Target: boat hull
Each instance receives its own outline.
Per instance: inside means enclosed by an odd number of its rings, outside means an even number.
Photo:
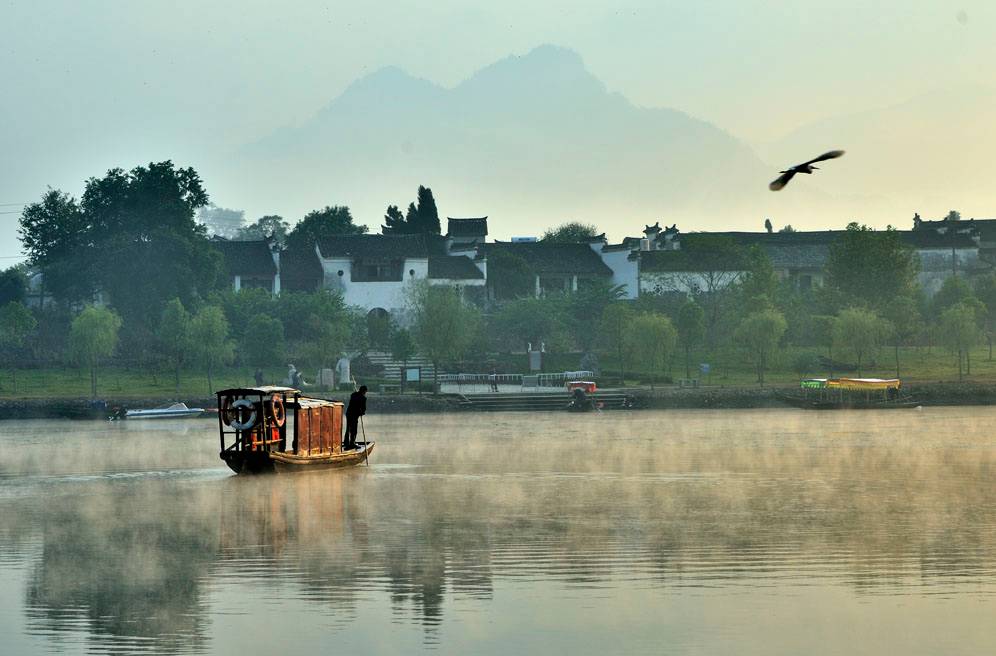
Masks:
[[[918,402],[910,399],[901,399],[893,401],[873,401],[845,400],[841,401],[819,400],[783,394],[779,396],[783,402],[798,408],[821,410],[854,409],[909,409],[922,405]]]
[[[126,411],[125,418],[130,420],[147,419],[165,419],[188,418],[200,417],[204,413],[204,409],[193,409],[185,411],[164,412],[150,411]]]
[[[373,441],[354,450],[334,454],[302,456],[284,452],[224,451],[220,456],[236,474],[292,473],[346,468],[364,464],[376,445]]]

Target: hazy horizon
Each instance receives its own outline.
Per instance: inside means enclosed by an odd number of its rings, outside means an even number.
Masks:
[[[994,169],[986,153],[995,135],[984,117],[994,90],[983,62],[992,61],[996,45],[987,37],[996,21],[996,9],[983,2],[887,2],[871,10],[854,1],[827,6],[807,2],[784,7],[730,1],[700,6],[553,2],[537,8],[524,2],[468,8],[462,3],[381,3],[361,8],[349,4],[302,2],[275,10],[259,2],[194,7],[154,1],[131,6],[110,2],[13,3],[0,9],[0,30],[6,62],[0,76],[8,100],[0,108],[0,257],[12,264],[21,247],[15,235],[20,203],[37,201],[49,185],[78,196],[87,177],[166,158],[199,171],[215,204],[245,210],[248,219],[275,212],[294,222],[308,209],[327,204],[349,204],[358,220],[377,231],[385,205],[408,203],[419,183],[434,187],[442,215],[492,215],[492,235],[501,238],[575,219],[595,223],[617,239],[658,218],[687,230],[760,228],[764,216],[801,228],[838,227],[853,219],[906,227],[914,211],[933,217],[953,208],[967,216],[996,216],[996,196],[987,188]],[[739,211],[682,212],[638,193],[598,199],[588,215],[552,196],[546,208],[525,195],[497,204],[489,200],[496,190],[447,187],[448,174],[414,171],[379,184],[345,185],[318,175],[308,180],[306,162],[273,176],[259,173],[239,158],[244,148],[284,129],[305,126],[357,81],[389,65],[451,91],[497,61],[526,54],[542,44],[554,44],[580,54],[589,73],[638,108],[669,108],[710,124],[748,146],[771,171],[811,156],[816,145],[846,148],[850,154],[804,182],[808,189],[791,195],[745,196]],[[513,170],[516,160],[490,161],[496,171]],[[924,135],[916,155],[908,150],[911,135]],[[747,177],[764,192],[760,170]],[[951,169],[955,157],[972,176]],[[589,206],[577,193],[577,207]]]

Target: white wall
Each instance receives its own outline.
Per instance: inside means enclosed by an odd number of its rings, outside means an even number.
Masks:
[[[625,299],[636,299],[640,292],[639,268],[637,261],[628,259],[632,251],[627,250],[609,251],[607,252],[596,250],[602,260],[612,271],[612,285],[625,285]]]
[[[640,293],[658,294],[671,292],[690,293],[698,291],[709,291],[711,287],[725,288],[735,283],[743,276],[745,272],[722,272],[720,276],[713,275],[713,281],[708,274],[697,272],[641,272],[639,278]]]
[[[406,305],[406,284],[414,280],[426,279],[428,275],[428,259],[406,259],[403,265],[403,281],[367,282],[353,282],[352,277],[352,260],[348,258],[320,258],[324,272],[323,287],[341,292],[347,305],[359,306],[367,310],[382,308],[394,314],[403,313]],[[341,277],[337,274],[340,270],[344,272]]]

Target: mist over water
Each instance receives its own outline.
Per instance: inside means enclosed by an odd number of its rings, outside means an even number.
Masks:
[[[406,653],[424,651],[443,653],[991,653],[996,650],[996,510],[994,408],[929,408],[922,411],[847,412],[761,411],[369,416],[365,431],[379,443],[369,466],[343,472],[236,478],[218,460],[215,422],[115,422],[0,422],[0,628],[6,653]]]

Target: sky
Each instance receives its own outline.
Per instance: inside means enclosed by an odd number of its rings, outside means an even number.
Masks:
[[[996,4],[984,1],[885,0],[877,2],[759,2],[747,0],[684,2],[529,2],[379,1],[209,2],[145,0],[141,2],[12,0],[0,4],[0,258],[0,264],[17,262],[16,222],[21,203],[37,200],[49,185],[79,195],[85,179],[116,166],[125,167],[168,158],[199,170],[215,203],[244,210],[251,218],[267,213],[287,214],[278,187],[269,201],[249,207],[240,199],[239,181],[226,174],[226,157],[279,128],[303,123],[359,78],[390,64],[444,86],[452,86],[494,61],[551,42],[579,52],[592,74],[639,106],[674,108],[711,122],[758,148],[814,121],[897,104],[922,94],[962,85],[993,85],[991,63],[996,60]],[[375,226],[380,216],[356,217]]]

